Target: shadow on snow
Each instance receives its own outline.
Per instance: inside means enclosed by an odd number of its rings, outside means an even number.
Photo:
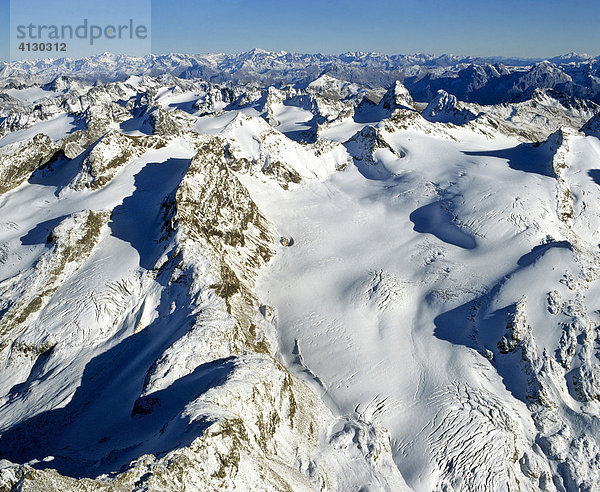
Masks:
[[[553,153],[547,145],[534,144],[528,143],[523,143],[515,147],[500,150],[486,151],[465,151],[464,154],[469,156],[484,157],[490,157],[507,160],[510,168],[516,170],[554,178],[555,175],[551,165],[552,161]]]
[[[149,270],[153,269],[163,251],[159,244],[163,222],[163,197],[168,196],[176,190],[191,161],[187,159],[180,159],[172,158],[160,163],[148,163],[134,176],[135,191],[123,200],[122,204],[114,208],[109,225],[111,229],[112,235],[129,243],[138,252],[140,259],[140,266]]]
[[[153,402],[145,412],[134,411],[139,396],[144,386],[148,370],[161,354],[188,330],[194,318],[188,303],[170,313],[170,304],[174,296],[169,290],[178,287],[174,284],[163,291],[158,317],[142,331],[129,336],[88,362],[82,374],[81,383],[66,406],[41,412],[2,432],[0,439],[0,457],[19,463],[38,460],[33,466],[40,469],[52,468],[67,476],[92,478],[101,474],[122,471],[133,460],[147,453],[160,456],[172,450],[188,445],[201,434],[210,423],[202,420],[191,422],[181,416],[183,408],[209,389],[223,383],[234,368],[234,358],[223,359],[197,366],[194,372],[175,381],[169,386],[146,396],[143,400]],[[38,357],[26,381],[11,387],[8,404],[35,390],[40,379],[48,379],[57,375],[50,365],[53,348]],[[166,284],[171,272],[164,272],[161,284]],[[52,460],[42,461],[51,456]]]
[[[448,208],[444,206],[444,202],[434,202],[419,208],[412,212],[409,218],[413,222],[415,231],[421,233],[428,233],[433,235],[443,242],[465,249],[474,249],[476,246],[475,238],[464,230],[454,223],[453,218]]]
[[[455,345],[461,345],[478,351],[484,349],[491,350],[494,354],[494,359],[492,363],[501,377],[507,390],[512,393],[514,397],[528,404],[527,394],[529,386],[528,376],[524,370],[520,370],[521,358],[521,349],[518,344],[515,349],[507,353],[501,353],[497,344],[507,334],[511,316],[517,311],[515,303],[496,309],[491,310],[495,300],[506,282],[518,272],[531,266],[539,260],[549,251],[556,248],[572,250],[572,246],[566,241],[561,241],[536,246],[528,253],[522,256],[517,262],[517,266],[487,292],[457,307],[439,315],[434,320],[435,327],[434,334],[437,338],[450,342]]]

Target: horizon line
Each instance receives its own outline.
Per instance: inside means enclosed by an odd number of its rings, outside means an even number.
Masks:
[[[387,53],[376,51],[364,51],[358,50],[335,53],[317,52],[305,52],[281,50],[273,51],[256,47],[245,51],[231,52],[174,52],[148,53],[144,55],[131,55],[124,53],[115,53],[106,51],[101,53],[79,57],[66,57],[54,58],[50,57],[42,58],[25,58],[17,60],[0,60],[0,62],[9,64],[13,63],[28,62],[35,62],[69,60],[78,60],[95,58],[108,55],[116,57],[123,56],[130,58],[141,58],[179,55],[200,57],[205,56],[238,56],[253,53],[253,52],[277,55],[291,55],[314,56],[318,55],[334,57],[340,57],[344,55],[376,55],[390,57],[398,56],[411,57],[430,57],[433,59],[437,59],[445,57],[454,57],[464,59],[505,60],[516,60],[529,62],[538,62],[549,61],[554,59],[572,57],[580,57],[592,60],[600,59],[600,55],[596,56],[587,53],[569,52],[547,57],[534,57],[502,55],[469,55],[449,53],[436,54],[426,52],[404,53]]]

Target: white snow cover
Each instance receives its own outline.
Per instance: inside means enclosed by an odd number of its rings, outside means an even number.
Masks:
[[[241,87],[147,75],[120,82],[94,85],[61,79],[56,93],[36,87],[4,91],[24,105],[2,107],[0,239],[0,488],[19,490],[557,490],[596,490],[600,479],[600,362],[600,251],[600,142],[591,105],[571,106],[545,92],[518,103],[495,106],[467,105],[441,91],[420,114],[407,89],[397,81],[378,104],[360,101],[367,89],[324,75],[302,87]]]

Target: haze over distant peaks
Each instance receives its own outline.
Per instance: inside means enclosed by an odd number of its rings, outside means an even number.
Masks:
[[[461,100],[489,104],[510,101],[529,89],[537,87],[557,90],[568,95],[600,102],[600,85],[589,82],[600,77],[600,57],[570,53],[545,60],[516,58],[418,54],[410,55],[386,55],[378,53],[352,52],[336,55],[288,53],[284,51],[273,52],[256,48],[245,53],[193,55],[185,54],[150,55],[143,57],[105,54],[79,59],[70,59],[6,62],[0,64],[0,75],[3,84],[24,85],[47,82],[59,75],[67,75],[91,81],[98,80],[102,82],[124,80],[130,75],[157,75],[168,74],[183,78],[198,78],[217,83],[227,82],[264,85],[283,84],[306,84],[323,74],[370,88],[387,88],[398,79],[406,86],[416,100],[429,101],[441,88],[455,95]]]

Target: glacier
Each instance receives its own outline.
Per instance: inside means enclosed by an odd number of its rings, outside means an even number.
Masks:
[[[366,54],[297,55],[256,50],[242,55],[173,55],[143,59],[105,54],[96,58],[7,64],[0,68],[0,427],[0,490],[418,490],[597,490],[600,479],[600,305],[600,145],[599,104],[593,89],[572,79],[569,70],[596,70],[597,59],[573,54],[547,61],[488,60]],[[464,70],[489,77],[484,90],[470,92],[445,79],[463,80]],[[532,85],[507,93],[505,82],[526,73]],[[551,87],[538,83],[543,71],[557,75]]]

